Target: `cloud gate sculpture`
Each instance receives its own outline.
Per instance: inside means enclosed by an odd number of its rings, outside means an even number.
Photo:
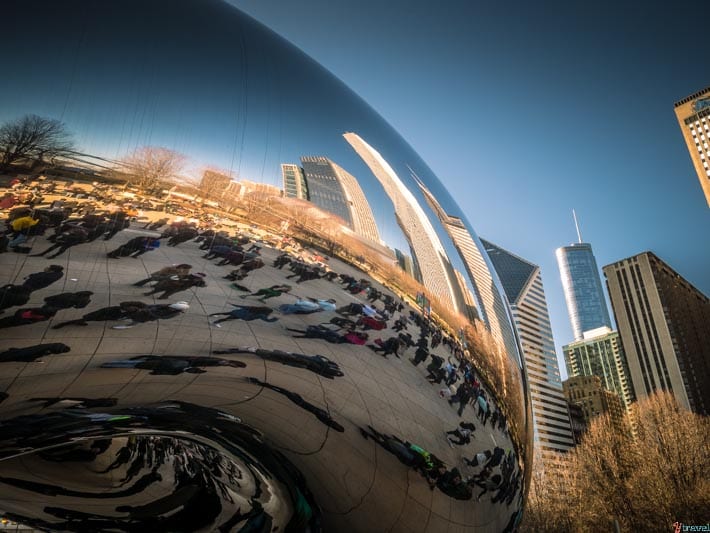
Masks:
[[[126,0],[118,2],[11,0],[3,8],[5,24],[0,39],[6,66],[0,89],[0,214],[4,220],[0,263],[0,516],[24,526],[56,531],[515,531],[530,477],[532,432],[526,381],[517,338],[502,291],[479,240],[459,208],[425,163],[371,108],[310,58],[229,4],[218,0]]]

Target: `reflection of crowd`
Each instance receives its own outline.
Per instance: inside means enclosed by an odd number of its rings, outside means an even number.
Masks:
[[[264,245],[246,237],[190,222],[161,219],[143,226],[146,231],[161,231],[160,235],[142,235],[129,239],[107,254],[109,258],[138,257],[157,248],[163,239],[172,248],[191,241],[204,253],[203,258],[231,269],[224,277],[234,289],[243,291],[242,300],[256,298],[261,305],[226,304],[233,308],[211,314],[215,327],[232,320],[276,322],[280,316],[322,314],[323,322],[299,328],[286,328],[296,338],[315,339],[334,344],[367,345],[369,349],[354,353],[401,357],[414,347],[413,365],[424,367],[421,378],[441,387],[438,393],[456,407],[460,418],[470,405],[480,424],[507,437],[507,418],[494,402],[460,339],[432,318],[412,309],[402,300],[369,279],[334,272],[325,262],[309,260],[302,254],[279,250],[273,262],[263,260]],[[521,472],[515,453],[499,447],[475,453],[467,466],[478,471],[460,472],[412,442],[368,428],[361,432],[421,474],[431,486],[456,499],[471,500],[475,486],[483,490],[477,497],[493,492],[492,502],[511,504],[520,487]],[[51,231],[50,246],[35,255],[54,257],[100,238],[121,240],[120,233],[131,225],[128,210],[98,211],[79,214],[61,206],[39,209],[30,206],[9,211],[5,244],[10,251],[28,252],[27,242]],[[176,317],[190,308],[186,302],[171,304],[148,304],[138,301],[125,301],[116,305],[92,310],[79,318],[56,323],[53,327],[84,326],[93,321],[126,321],[115,328],[121,329],[148,322]],[[198,374],[213,366],[241,367],[235,362],[218,358],[145,355],[105,363],[103,368],[137,368],[161,375]],[[146,296],[161,293],[160,299],[206,285],[204,273],[191,273],[191,264],[179,264],[163,268],[134,283],[138,287],[153,285]],[[187,480],[188,464],[179,448],[163,443],[148,448],[143,443],[123,452],[128,465],[126,484],[145,468],[161,467],[168,452],[174,457],[175,477]],[[63,293],[45,298],[45,306],[19,309],[14,316],[0,319],[0,327],[11,327],[51,320],[60,309],[87,307],[91,294]],[[62,266],[52,265],[47,270],[30,275],[21,285],[9,285],[1,289],[0,308],[24,305],[33,291],[44,289],[63,276]],[[333,377],[343,373],[313,356],[263,351],[255,355]],[[264,381],[251,381],[285,397],[335,430],[345,431],[328,413],[293,392]],[[466,453],[475,443],[476,425],[463,419],[456,428],[447,433],[448,441]],[[268,269],[270,274],[283,277],[283,282],[251,290],[237,284],[259,269]],[[301,293],[325,285],[341,287],[344,302],[293,293],[295,284]],[[37,345],[26,356],[20,353],[5,355],[19,361],[63,351],[48,352]],[[482,452],[486,459],[477,459]]]

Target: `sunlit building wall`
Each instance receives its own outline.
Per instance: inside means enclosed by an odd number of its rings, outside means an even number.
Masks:
[[[477,244],[461,219],[448,215],[430,191],[418,180],[418,184],[428,204],[442,224],[453,243],[460,257],[469,276],[476,305],[478,317],[485,325],[495,339],[508,350],[515,349],[517,352],[515,336],[509,325],[504,300],[496,288],[490,270]]]
[[[407,188],[389,164],[383,159],[381,155],[355,133],[345,133],[343,136],[368,166],[383,187],[393,204],[398,222],[410,246],[422,277],[422,282],[428,290],[445,304],[450,305],[455,312],[461,312],[462,299],[456,286],[456,280],[451,278],[449,272],[451,268],[444,248],[434,228],[411,191]]]
[[[707,202],[710,207],[710,87],[706,88],[679,101],[674,104],[675,113],[692,161]]]
[[[601,380],[598,376],[592,375],[590,376],[579,376],[571,377],[563,382],[563,391],[568,402],[579,407],[583,415],[586,427],[597,416],[604,414],[609,416],[618,423],[623,423],[625,412],[622,400],[617,393],[607,390],[602,384]]]
[[[605,388],[618,394],[621,399],[624,409],[628,410],[635,397],[626,360],[618,333],[606,327],[584,333],[583,339],[563,346],[563,351],[568,373],[570,377],[597,375]]]
[[[530,387],[536,448],[539,456],[544,461],[556,461],[558,453],[568,451],[575,443],[565,397],[563,392],[545,294],[539,267],[532,263],[488,241],[480,239],[497,273],[509,302],[522,346]]]
[[[603,267],[613,309],[622,341],[636,398],[640,400],[658,391],[671,391],[680,404],[702,415],[710,415],[710,299],[651,252],[645,252]]]

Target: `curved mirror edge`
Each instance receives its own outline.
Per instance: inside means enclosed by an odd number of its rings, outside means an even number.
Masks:
[[[532,431],[529,400],[519,344],[500,285],[480,241],[439,181],[404,141],[366,105],[335,81],[240,12],[214,2],[210,7],[243,31],[245,43],[268,43],[268,47],[245,46],[242,66],[269,63],[263,74],[249,68],[249,85],[231,103],[230,119],[177,94],[169,103],[150,77],[132,79],[133,99],[126,102],[91,85],[71,84],[55,98],[6,86],[0,126],[4,131],[55,128],[47,145],[12,158],[12,143],[4,144],[0,207],[8,229],[4,238],[0,356],[0,414],[4,431],[0,444],[0,490],[16,497],[3,511],[8,518],[39,527],[66,527],[79,518],[96,521],[97,529],[143,523],[170,530],[169,516],[187,501],[212,506],[199,527],[271,524],[316,530],[350,524],[357,529],[389,527],[432,513],[440,496],[452,500],[450,513],[434,512],[435,519],[497,532],[516,523],[530,476]],[[93,43],[87,34],[77,49],[74,36],[53,43],[81,81],[104,68],[89,65]],[[313,96],[283,84],[285,64],[295,64],[327,87],[328,100],[314,116]],[[201,126],[217,116],[215,124],[238,124],[206,151]],[[252,480],[247,491],[228,476],[248,472]],[[22,62],[47,62],[31,47]],[[240,497],[251,504],[250,512],[233,511]],[[64,498],[61,508],[43,503],[48,496]],[[178,11],[191,12],[195,3],[178,2]],[[94,474],[129,456],[102,477]],[[119,47],[122,40],[104,34],[105,40]],[[245,74],[236,61],[232,76]],[[257,442],[264,456],[250,454]],[[96,11],[82,19],[90,27]],[[261,100],[252,95],[268,86]]]

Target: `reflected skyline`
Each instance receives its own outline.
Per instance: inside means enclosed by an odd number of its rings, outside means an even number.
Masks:
[[[368,166],[380,183],[393,204],[398,224],[402,230],[409,245],[413,259],[421,276],[421,282],[437,297],[441,299],[443,303],[452,305],[455,312],[461,312],[463,297],[455,281],[450,278],[450,266],[443,246],[431,223],[415,198],[390,165],[376,150],[355,133],[350,132],[342,135]]]
[[[498,341],[511,353],[516,353],[516,344],[515,335],[509,322],[506,304],[496,287],[497,274],[490,267],[481,251],[481,245],[477,244],[473,236],[461,219],[447,214],[432,194],[421,181],[417,179],[417,184],[423,193],[427,202],[444,226],[466,267],[470,281],[474,288],[473,293],[476,298],[480,318]]]
[[[11,1],[16,20],[36,20],[38,33],[54,30],[52,46],[34,41],[24,48],[25,34],[13,28],[0,36],[0,44],[20,62],[17,73],[33,81],[27,63],[53,81],[51,90],[12,84],[0,86],[0,129],[8,133],[47,124],[71,138],[71,147],[55,144],[17,153],[18,144],[0,139],[0,153],[17,156],[0,168],[2,215],[8,229],[0,255],[2,264],[1,423],[17,430],[0,437],[0,478],[16,480],[14,454],[31,455],[33,468],[21,477],[28,506],[5,501],[0,512],[45,527],[75,528],[80,518],[106,530],[116,518],[134,528],[171,529],[163,517],[177,508],[211,507],[200,528],[267,527],[320,530],[425,529],[424,515],[447,524],[498,532],[520,517],[531,473],[530,408],[517,344],[505,344],[478,316],[486,304],[473,290],[482,278],[491,294],[500,290],[484,259],[477,272],[469,268],[428,197],[459,222],[479,254],[485,254],[459,208],[426,164],[383,119],[342,83],[282,39],[221,0],[173,0],[168,25],[161,0],[98,5],[85,0],[70,0],[60,8],[48,0]],[[180,484],[165,465],[184,464],[176,453],[157,466],[137,461],[129,482],[135,501],[93,510],[46,501],[47,491],[90,493],[112,480],[94,472],[83,481],[78,463],[99,456],[104,469],[129,452],[120,440],[108,452],[100,446],[72,447],[71,442],[121,439],[138,427],[141,434],[189,441],[210,451],[195,450],[196,465]],[[214,481],[225,473],[202,465],[256,456],[253,466],[260,478],[275,481],[244,493],[250,507],[235,511],[233,488]],[[484,471],[460,460],[486,450],[498,461]],[[44,449],[64,449],[44,481]],[[489,476],[496,492],[478,501],[472,491]],[[454,447],[447,440],[459,427],[471,433]],[[418,514],[399,513],[408,500]],[[451,501],[444,511],[438,507],[439,496]],[[402,458],[423,459],[415,469]],[[43,254],[58,249],[51,261]]]

